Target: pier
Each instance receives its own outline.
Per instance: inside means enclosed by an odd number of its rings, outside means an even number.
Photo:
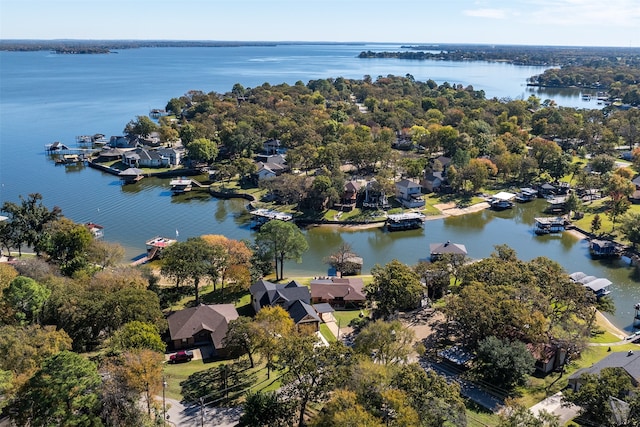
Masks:
[[[286,213],[265,209],[257,209],[250,212],[250,214],[252,217],[252,223],[251,228],[258,229],[267,222],[271,220],[278,220],[287,222],[293,220],[293,215]]]

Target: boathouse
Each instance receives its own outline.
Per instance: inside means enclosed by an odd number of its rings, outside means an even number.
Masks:
[[[431,261],[436,261],[443,258],[443,256],[448,255],[456,255],[466,257],[467,255],[467,251],[465,245],[462,244],[452,243],[448,241],[444,243],[434,243],[430,244],[430,255]]]
[[[154,259],[156,256],[160,256],[163,250],[169,246],[177,242],[177,240],[160,236],[156,236],[146,242],[147,254],[147,261]]]
[[[421,228],[426,218],[424,214],[417,212],[407,212],[409,213],[395,214],[391,214],[387,216],[386,224],[387,230],[392,231],[406,230],[413,229]]]
[[[540,235],[548,234],[553,233],[558,233],[564,231],[566,226],[568,222],[565,217],[560,216],[558,217],[542,217],[534,218],[535,222],[534,229],[535,234]]]
[[[134,183],[144,178],[144,173],[141,169],[135,168],[128,168],[118,174],[118,175],[123,181],[126,184]]]
[[[499,192],[491,197],[489,203],[492,209],[497,210],[502,210],[512,208],[514,205],[513,201],[517,195],[509,192]]]
[[[589,242],[589,251],[593,259],[594,258],[612,258],[619,257],[623,250],[622,246],[618,245],[615,241],[594,239]]]

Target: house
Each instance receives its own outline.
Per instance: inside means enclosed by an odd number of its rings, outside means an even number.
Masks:
[[[200,305],[173,312],[167,316],[167,320],[169,329],[170,345],[174,350],[192,347],[196,345],[211,344],[214,348],[214,354],[221,355],[226,355],[226,348],[224,340],[226,336],[229,324],[233,320],[237,319],[239,316],[233,304],[218,304],[208,305],[200,304]]]
[[[632,182],[635,186],[635,190],[629,198],[630,201],[635,204],[640,204],[640,174],[639,176],[632,180]]]
[[[99,152],[99,155],[95,162],[104,162],[113,161],[121,158],[125,152],[124,150],[117,148],[111,148],[105,149]]]
[[[268,178],[278,176],[287,170],[288,168],[285,163],[275,162],[266,162],[268,163],[260,162],[256,162],[257,169],[254,175],[258,181]]]
[[[633,385],[637,387],[640,383],[640,352],[634,352],[631,350],[627,352],[615,352],[610,354],[600,361],[588,368],[584,368],[577,371],[568,378],[569,386],[576,392],[582,384],[581,378],[583,374],[588,374],[599,375],[602,370],[606,368],[622,368],[629,376]]]
[[[311,302],[315,304],[322,303],[326,303],[335,308],[352,308],[362,307],[366,302],[366,296],[363,289],[364,285],[361,278],[342,278],[333,277],[326,279],[317,279],[310,282]]]
[[[136,138],[132,138],[128,135],[126,136],[111,136],[109,141],[108,146],[112,148],[135,148],[138,142]]]
[[[539,186],[538,190],[540,194],[544,197],[548,197],[553,196],[557,194],[557,190],[556,187],[548,183],[546,183]]]
[[[147,167],[156,168],[169,166],[169,159],[165,157],[157,150],[149,150],[145,148],[136,148],[135,150],[126,152],[122,154],[122,162],[129,167]]]
[[[451,158],[447,157],[441,155],[435,159],[432,160],[431,165],[432,165],[432,169],[440,169],[439,167],[435,168],[433,167],[437,164],[436,162],[440,163],[439,164],[438,166],[442,166],[441,170],[442,170],[444,175],[446,176],[446,172],[448,168],[451,163]]]
[[[184,152],[183,150],[179,150],[172,148],[163,147],[157,150],[158,154],[167,159],[168,159],[168,165],[173,166],[177,166],[181,163]]]
[[[363,182],[356,180],[351,180],[346,182],[344,186],[344,191],[342,195],[339,207],[343,208],[345,207],[349,209],[349,210],[353,209],[356,205],[358,197],[363,186]]]
[[[425,202],[422,196],[422,186],[414,181],[406,179],[403,179],[396,183],[396,199],[404,206],[408,208],[414,208],[424,206]]]
[[[281,141],[277,139],[270,139],[264,142],[263,143],[263,151],[268,155],[273,155],[281,153],[283,149]]]
[[[424,189],[429,192],[437,192],[442,186],[446,179],[443,175],[443,172],[429,172],[425,173],[423,179],[421,180],[421,184]]]
[[[368,181],[365,187],[365,194],[363,202],[363,208],[385,209],[390,207],[387,197],[384,190],[380,184],[374,179],[370,180],[372,181]]]
[[[279,305],[286,309],[295,301],[300,300],[310,305],[311,297],[309,288],[294,281],[284,284],[277,284],[261,279],[250,287],[250,293],[252,297],[252,305],[256,313],[263,307]]]
[[[300,300],[295,300],[288,308],[288,312],[294,323],[299,331],[315,332],[319,331],[319,326],[321,322],[321,319],[315,309],[309,304]]]
[[[536,360],[535,365],[536,371],[544,375],[557,370],[564,364],[566,357],[566,350],[560,348],[554,344],[548,344],[544,343],[536,344],[528,343],[526,347]]]
[[[436,243],[430,244],[430,255],[432,262],[442,258],[445,255],[460,255],[466,257],[467,255],[467,251],[465,245],[461,244],[452,243],[448,241],[444,243]]]

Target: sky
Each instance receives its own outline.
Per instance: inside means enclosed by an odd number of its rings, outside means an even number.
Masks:
[[[640,47],[640,0],[152,0],[0,0],[0,39],[85,39],[259,41],[303,41],[419,43],[453,43]]]

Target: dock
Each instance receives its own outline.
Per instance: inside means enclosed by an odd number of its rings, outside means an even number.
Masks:
[[[559,216],[557,217],[542,217],[534,218],[535,222],[534,229],[535,234],[539,235],[543,235],[553,233],[558,233],[564,231],[569,222],[564,216]]]
[[[258,229],[267,222],[271,220],[278,220],[287,222],[293,220],[293,215],[286,213],[265,209],[257,209],[249,212],[252,217],[252,223],[251,228]]]
[[[153,238],[146,241],[146,246],[147,250],[145,255],[137,258],[129,265],[136,266],[144,264],[154,259],[160,255],[164,249],[173,244],[178,240],[160,236],[157,236]]]

